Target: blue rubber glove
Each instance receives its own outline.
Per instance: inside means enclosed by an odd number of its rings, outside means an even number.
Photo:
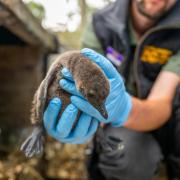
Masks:
[[[101,122],[106,123],[110,123],[111,121],[112,126],[118,127],[123,125],[127,119],[130,112],[132,108],[132,104],[130,95],[127,93],[125,89],[123,80],[121,76],[115,68],[110,62],[110,61],[103,56],[90,49],[84,48],[86,49],[81,50],[82,54],[90,59],[101,67],[108,79],[110,83],[110,92],[109,96],[108,96],[105,104],[107,109],[108,115],[108,120],[104,119],[101,115],[92,105],[87,102],[77,90],[73,81],[73,79],[70,73],[67,69],[63,69],[62,72],[65,78],[60,81],[60,86],[65,90],[74,95],[76,95],[71,97],[71,102],[82,111],[94,117],[100,121]]]
[[[50,102],[44,114],[44,118],[43,119],[45,128],[50,136],[61,142],[75,144],[80,144],[84,143],[93,136],[93,135],[96,131],[98,126],[98,120],[95,119],[85,113],[81,113],[81,114],[77,123],[75,127],[73,127],[74,123],[75,123],[78,112],[78,108],[76,107],[72,104],[68,105],[62,114],[61,118],[58,121],[57,118],[61,108],[61,101],[59,98],[55,98],[50,101]]]

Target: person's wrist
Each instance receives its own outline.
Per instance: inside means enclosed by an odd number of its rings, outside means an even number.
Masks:
[[[115,121],[111,122],[111,125],[114,127],[118,127],[123,126],[123,125],[128,119],[128,117],[131,111],[132,107],[132,98],[126,91],[121,102],[121,107],[122,107],[119,113],[118,113],[119,115]]]

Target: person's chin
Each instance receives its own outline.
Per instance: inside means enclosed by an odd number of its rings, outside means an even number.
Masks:
[[[161,10],[154,12],[150,10],[146,10],[141,8],[139,8],[140,13],[146,17],[153,20],[157,20],[163,16],[164,12],[165,11]]]
[[[149,18],[153,20],[156,20],[160,18],[164,15],[164,12],[160,13],[162,12],[156,13],[146,13],[145,11],[144,15]]]
[[[154,8],[150,8],[146,9],[146,7],[144,5],[143,1],[140,2],[137,2],[137,6],[138,10],[141,14],[149,19],[156,20],[158,20],[164,13],[164,12],[163,8],[158,8],[160,9],[155,11]]]

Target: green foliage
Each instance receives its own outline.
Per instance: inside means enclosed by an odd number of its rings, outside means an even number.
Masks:
[[[28,8],[36,18],[40,20],[41,23],[42,21],[45,17],[45,10],[43,6],[42,5],[31,0],[32,1],[27,2],[26,4]]]
[[[60,40],[61,44],[63,44],[64,45],[66,49],[80,49],[81,47],[81,43],[82,29],[78,28],[76,31],[72,32],[67,31],[63,32],[58,32],[57,34]]]
[[[67,49],[80,49],[81,47],[81,39],[84,29],[85,25],[86,27],[87,20],[88,22],[92,14],[96,9],[94,7],[90,7],[86,2],[85,0],[78,0],[78,3],[80,11],[76,13],[80,13],[81,17],[81,23],[80,23],[78,28],[74,32],[70,32],[67,30],[64,32],[58,32],[57,34],[60,40],[61,44],[63,44],[66,48]],[[74,11],[72,14],[70,12],[68,15],[69,18],[74,15]],[[69,0],[67,0],[68,3]]]

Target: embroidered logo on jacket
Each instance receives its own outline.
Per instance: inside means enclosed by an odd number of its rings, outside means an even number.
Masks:
[[[141,60],[145,62],[147,62],[153,64],[155,63],[164,64],[167,62],[172,54],[172,51],[169,50],[164,48],[161,48],[153,46],[145,46],[141,56]]]

